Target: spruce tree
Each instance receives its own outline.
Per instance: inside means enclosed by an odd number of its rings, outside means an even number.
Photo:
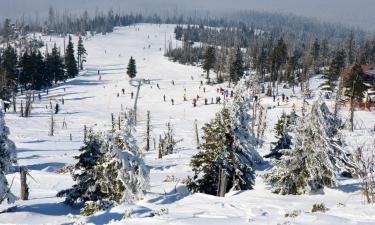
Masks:
[[[336,83],[341,74],[342,71],[345,65],[345,52],[342,50],[338,50],[340,51],[337,51],[335,56],[332,60],[329,66],[328,73],[323,77],[327,80],[322,84],[322,89],[325,90],[334,91],[335,87],[336,87]]]
[[[350,72],[344,81],[344,85],[346,89],[345,91],[345,95],[354,101],[354,100],[362,102],[361,101],[363,100],[365,91],[367,90],[367,86],[364,83],[364,73],[360,64],[355,64],[350,71]]]
[[[248,190],[253,188],[255,176],[254,169],[256,164],[263,161],[255,149],[257,141],[249,126],[252,119],[248,113],[248,109],[249,99],[241,95],[242,91],[236,91],[236,95],[235,102],[231,109],[225,108],[220,111],[211,122],[206,124],[203,128],[204,133],[203,142],[199,148],[199,152],[192,157],[191,164],[194,173],[193,177],[188,179],[188,188],[194,192],[202,192],[207,194],[216,195],[218,192],[218,187],[220,172],[223,168],[226,172],[226,193],[230,190]]]
[[[244,73],[244,65],[242,53],[242,52],[239,46],[235,51],[230,64],[229,69],[230,80],[236,84],[242,77]]]
[[[72,188],[60,191],[57,195],[59,197],[65,197],[65,203],[71,205],[77,202],[97,201],[103,199],[103,194],[97,182],[100,177],[100,171],[97,171],[96,167],[100,158],[103,156],[102,147],[104,140],[101,134],[95,133],[91,130],[89,130],[85,140],[85,144],[78,150],[82,153],[74,158],[79,161],[75,164],[73,174],[72,172],[73,179],[76,183]]]
[[[133,118],[128,117],[122,120],[123,127],[119,130],[111,131],[104,134],[99,134],[89,133],[88,140],[83,148],[81,148],[81,155],[76,158],[80,161],[75,165],[75,170],[72,177],[78,182],[70,189],[64,190],[58,193],[59,197],[66,197],[65,203],[71,204],[78,202],[82,202],[86,204],[81,210],[81,214],[86,215],[90,215],[99,210],[102,210],[113,204],[130,203],[143,198],[145,192],[149,186],[149,172],[143,161],[143,156],[132,133],[134,129],[132,120]]]
[[[209,82],[210,81],[210,77],[209,74],[211,69],[213,69],[216,61],[216,51],[215,47],[211,46],[208,46],[205,52],[204,57],[203,66],[204,72],[205,70],[207,75],[206,78]]]
[[[83,41],[82,36],[79,36],[78,44],[77,48],[78,64],[80,70],[83,70],[83,63],[86,62],[86,58],[87,52],[83,44]]]
[[[59,52],[55,44],[53,48],[52,47],[52,52],[46,56],[46,71],[45,82],[50,85],[54,82],[55,83],[59,82],[60,81],[65,81],[67,78],[64,73],[64,68],[63,61]]]
[[[12,168],[12,164],[16,163],[17,159],[16,158],[15,143],[8,139],[9,132],[9,128],[5,125],[4,114],[1,108],[0,113],[0,205],[5,199],[10,203],[14,202],[17,198],[10,192],[7,180],[5,175],[10,172]]]
[[[266,175],[266,180],[273,186],[272,191],[276,193],[285,194],[301,194],[315,192],[326,187],[337,187],[337,181],[336,177],[338,174],[345,175],[350,174],[355,171],[355,165],[352,158],[343,150],[342,144],[337,138],[338,129],[340,122],[329,111],[327,106],[320,99],[313,104],[311,112],[304,117],[298,118],[294,131],[295,135],[292,150],[284,152],[284,156],[278,161],[274,161],[275,168],[270,173]]]
[[[132,58],[134,57],[131,57],[128,64],[127,71],[127,75],[132,79],[136,77],[137,72],[136,65],[136,61]]]
[[[73,78],[77,76],[78,75],[78,71],[77,62],[75,58],[74,51],[74,45],[73,45],[71,36],[69,36],[69,39],[67,47],[65,54],[65,67],[68,79],[69,78]]]

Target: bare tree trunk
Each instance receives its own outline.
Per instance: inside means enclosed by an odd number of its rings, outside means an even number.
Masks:
[[[195,132],[196,143],[198,150],[200,145],[199,135],[197,121],[195,118],[194,126]]]
[[[54,136],[54,116],[53,109],[51,109],[50,125],[49,137],[50,136]]]
[[[150,129],[151,131],[150,122],[150,111],[147,111],[147,121],[146,136],[146,151],[150,151]]]
[[[220,172],[218,186],[218,191],[217,196],[221,197],[225,197],[226,192],[227,180],[226,173],[226,169],[222,169],[224,168],[220,169]]]
[[[26,178],[28,169],[24,166],[21,166],[20,169],[20,182],[21,186],[20,191],[20,195],[22,200],[28,200],[29,196],[29,187],[28,187]]]

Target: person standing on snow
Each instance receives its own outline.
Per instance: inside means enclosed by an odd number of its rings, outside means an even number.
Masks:
[[[196,107],[197,100],[194,98],[193,101],[193,106]]]
[[[59,105],[60,104],[56,103],[55,108],[55,114],[58,114],[59,110]]]

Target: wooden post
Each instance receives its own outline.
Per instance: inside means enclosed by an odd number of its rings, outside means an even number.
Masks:
[[[115,122],[114,115],[112,112],[111,114],[112,128],[112,132],[116,131],[115,130]]]
[[[196,144],[198,149],[199,149],[200,143],[199,138],[198,127],[197,123],[197,119],[196,118],[194,122],[195,132]]]
[[[121,114],[119,114],[118,117],[118,130],[121,130]]]
[[[29,196],[29,187],[28,187],[26,178],[27,174],[27,167],[23,166],[21,166],[20,169],[20,179],[21,187],[20,192],[21,200],[28,200]]]
[[[161,159],[162,157],[162,147],[161,134],[159,137],[159,145],[158,154],[158,158]]]
[[[84,140],[82,141],[86,142],[87,136],[87,127],[88,126],[84,125]]]
[[[50,129],[49,136],[54,136],[54,115],[53,117],[54,113],[52,108],[51,110],[50,125]]]
[[[226,169],[222,169],[224,168],[220,169],[219,180],[218,185],[219,183],[218,188],[218,196],[221,197],[225,197],[226,191],[227,180],[226,173]]]
[[[21,101],[20,108],[20,116],[23,117],[24,117],[23,103],[22,99]]]
[[[146,130],[147,128],[146,133],[146,151],[150,151],[150,111],[147,111],[147,126]]]

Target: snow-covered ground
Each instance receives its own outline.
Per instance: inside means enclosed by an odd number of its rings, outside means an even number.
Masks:
[[[186,66],[171,62],[163,56],[165,39],[173,36],[173,25],[141,25],[119,28],[114,32],[105,36],[100,35],[88,38],[84,43],[88,53],[86,68],[82,75],[57,86],[42,94],[41,101],[36,98],[31,118],[20,118],[18,114],[7,113],[6,121],[11,131],[11,139],[17,144],[18,165],[27,165],[34,180],[30,179],[30,201],[17,201],[18,208],[13,212],[0,214],[0,224],[73,224],[80,221],[95,224],[240,224],[328,224],[375,224],[375,207],[362,204],[358,180],[342,180],[338,189],[326,189],[324,194],[296,196],[283,196],[272,194],[259,175],[257,178],[254,190],[230,193],[224,198],[200,194],[190,194],[181,181],[192,173],[189,164],[191,156],[197,152],[194,137],[194,122],[196,118],[200,127],[211,119],[222,106],[214,104],[204,105],[203,99],[207,97],[209,103],[219,95],[216,90],[219,86],[204,86],[206,93],[200,85],[202,70],[196,67]],[[145,198],[133,205],[122,205],[89,217],[79,216],[79,208],[71,208],[62,203],[63,199],[55,197],[57,191],[70,187],[74,183],[69,174],[58,174],[54,172],[65,165],[74,163],[74,158],[83,142],[83,125],[100,130],[111,129],[111,113],[118,114],[122,107],[133,107],[134,101],[131,97],[131,92],[136,93],[136,88],[131,86],[125,69],[131,55],[137,60],[138,78],[150,79],[150,84],[142,85],[138,106],[137,136],[142,147],[144,137],[147,111],[151,111],[152,136],[156,138],[166,130],[166,123],[171,121],[178,139],[183,139],[178,145],[177,153],[157,160],[157,152],[153,147],[150,152],[146,152],[146,162],[150,169],[151,187]],[[283,111],[290,111],[293,104],[299,109],[301,100],[298,95],[287,104],[283,103],[279,106],[270,98],[262,98],[262,104],[269,107],[267,120],[266,143],[261,151],[262,155],[266,154],[274,135],[273,130],[274,124]],[[375,112],[358,112],[356,117],[358,129],[347,137],[352,149],[373,137],[371,130],[375,124]],[[56,124],[55,136],[48,136],[49,130],[50,112],[49,107],[50,101],[59,101],[61,112],[55,116]],[[310,213],[314,203],[323,203],[330,209],[325,213]],[[19,173],[14,173],[7,176],[10,182],[14,177],[13,193],[19,194]],[[63,39],[55,37],[42,37],[48,44],[50,49],[55,41],[58,46],[63,46]],[[311,89],[317,90],[321,79],[317,76],[311,80]],[[193,107],[191,102],[197,95],[201,96],[197,108]],[[258,168],[257,174],[261,175],[269,168],[266,164]],[[280,89],[280,93],[291,95],[291,90]],[[285,214],[294,211],[297,217],[286,217]],[[186,88],[187,102],[182,101]],[[162,215],[150,217],[151,212]],[[67,124],[67,129],[62,128],[64,120]],[[60,103],[62,97],[66,104]],[[125,88],[125,96],[121,93]],[[174,98],[174,106],[170,101]],[[162,101],[165,94],[166,102]],[[165,180],[169,176],[174,178]],[[316,96],[308,101],[313,101]]]

